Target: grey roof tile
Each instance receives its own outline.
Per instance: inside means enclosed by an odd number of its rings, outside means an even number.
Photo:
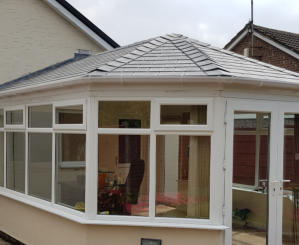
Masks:
[[[165,76],[178,77],[185,76],[200,77],[204,76],[211,77],[233,77],[258,80],[266,80],[293,83],[299,84],[299,74],[251,59],[225,50],[220,49],[180,35],[171,34],[147,40],[106,52],[90,56],[80,60],[72,59],[67,61],[44,69],[4,84],[0,85],[0,91],[4,91],[54,82],[74,78],[89,77],[111,77],[115,76],[140,77],[167,77]]]

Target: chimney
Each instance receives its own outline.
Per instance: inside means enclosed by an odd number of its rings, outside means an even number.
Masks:
[[[92,51],[90,50],[78,49],[74,54],[74,58],[84,58],[88,56],[92,55]]]

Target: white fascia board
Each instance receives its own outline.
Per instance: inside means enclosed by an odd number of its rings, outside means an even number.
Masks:
[[[248,31],[247,29],[243,31],[239,36],[227,49],[227,50],[231,51],[243,38],[247,35]]]
[[[92,39],[100,45],[107,50],[113,50],[114,48],[104,40],[101,38],[83,23],[78,19],[62,6],[57,2],[54,0],[43,0],[47,3],[75,26],[77,27],[85,33]]]
[[[188,84],[214,85],[218,85],[235,84],[259,87],[268,87],[288,89],[294,89],[299,90],[299,82],[287,81],[282,81],[276,80],[248,78],[238,77],[177,77],[173,76],[155,77],[145,77],[141,76],[131,77],[116,76],[114,77],[80,77],[64,79],[49,83],[30,86],[13,89],[4,91],[0,91],[0,99],[9,96],[15,96],[21,94],[28,94],[34,92],[42,91],[46,91],[50,89],[60,89],[67,88],[71,86],[88,86],[96,84],[114,85],[117,84],[122,85],[126,85],[130,84],[133,85],[152,84],[156,85],[175,84],[179,84],[183,86],[188,86]]]
[[[255,36],[260,39],[279,49],[284,52],[288,54],[297,59],[299,59],[299,54],[298,54],[287,48],[286,48],[282,45],[256,32],[254,32],[254,36]]]

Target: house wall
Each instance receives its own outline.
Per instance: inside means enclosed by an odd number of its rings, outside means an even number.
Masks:
[[[161,228],[139,227],[121,226],[85,225],[79,224],[35,208],[29,206],[5,197],[0,196],[0,229],[10,235],[26,244],[35,245],[58,245],[62,244],[83,245],[105,244],[110,245],[120,244],[125,245],[140,245],[141,238],[151,238],[162,239],[162,245],[179,245],[183,244],[194,245],[218,245],[223,244],[223,231],[214,231],[191,229]]]
[[[299,60],[282,51],[275,47],[256,37],[254,39],[254,56],[253,58],[257,59],[263,62],[269,63],[273,65],[281,67],[292,71],[299,72]],[[251,36],[247,35],[244,39],[239,42],[231,51],[235,52],[239,54],[244,55],[244,49],[246,48],[250,48],[251,46]],[[251,55],[251,52],[249,52],[249,55]]]
[[[1,55],[0,62],[0,83],[16,78],[20,76],[59,62],[73,57],[75,52],[79,49],[91,50],[95,52],[100,52],[105,50],[80,30],[71,24],[61,16],[53,9],[42,0],[2,0],[0,3],[0,51]]]

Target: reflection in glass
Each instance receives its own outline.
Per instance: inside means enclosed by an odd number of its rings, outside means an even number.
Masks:
[[[99,135],[98,185],[98,214],[124,215],[139,216],[148,216],[148,212],[149,205],[148,201],[149,197],[149,136],[139,135]]]
[[[0,132],[0,186],[4,186],[4,132]]]
[[[157,136],[156,159],[156,216],[161,217],[200,218],[204,219],[209,218],[210,188],[210,136],[189,136],[167,135],[162,136]]]
[[[4,110],[2,109],[0,109],[0,128],[3,128],[4,126]]]
[[[83,124],[83,105],[75,105],[71,106],[66,106],[56,107],[56,124]]]
[[[71,134],[61,133],[56,135],[56,190],[56,203],[68,206],[80,211],[85,211],[85,152],[86,138],[85,134]]]
[[[28,189],[29,195],[35,196],[47,200],[51,200],[51,192],[52,160],[52,134],[42,133],[29,133],[28,137],[28,158],[29,156],[28,163],[28,178],[29,184]]]
[[[150,101],[99,101],[99,119],[98,124],[99,128],[150,128]]]
[[[33,106],[28,108],[28,124],[30,128],[51,128],[52,126],[52,105],[43,105],[39,106]]]
[[[268,187],[269,141],[270,119],[270,114],[265,113],[243,112],[236,112],[234,116],[234,136],[233,169],[233,244],[238,245],[249,244],[247,245],[267,244],[268,209]]]
[[[283,231],[282,229],[283,237],[283,245],[295,245],[299,244],[299,114],[285,114],[284,123],[284,178],[287,182],[283,183]]]
[[[160,119],[160,123],[163,124],[168,124],[189,125],[206,125],[207,123],[207,105],[161,105]]]
[[[13,110],[11,111],[6,111],[6,124],[13,125],[18,125],[23,124],[23,110]]]
[[[6,154],[7,171],[6,175],[7,177],[6,182],[6,187],[13,190],[20,192],[25,192],[25,133],[21,132],[6,132]]]

